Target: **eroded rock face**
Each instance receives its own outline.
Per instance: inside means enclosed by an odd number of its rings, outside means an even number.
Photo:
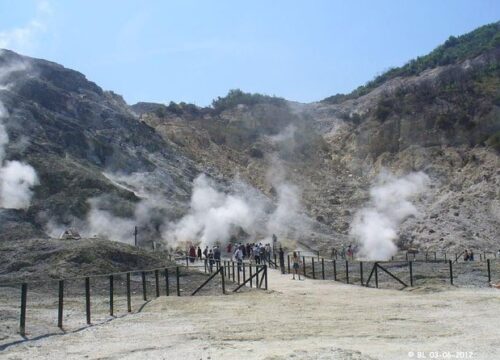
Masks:
[[[308,220],[311,232],[297,240],[317,248],[327,249],[349,243],[348,234],[353,215],[369,200],[368,190],[375,177],[385,168],[398,175],[421,170],[431,177],[432,183],[427,193],[415,201],[420,215],[408,219],[401,225],[399,245],[403,247],[458,248],[469,246],[484,249],[498,247],[496,238],[500,224],[500,165],[498,151],[485,145],[485,140],[500,129],[498,94],[498,68],[499,50],[495,50],[460,63],[427,70],[416,76],[391,79],[363,96],[334,103],[323,102],[304,104],[282,101],[241,104],[220,110],[191,106],[140,103],[130,107],[116,94],[104,91],[81,74],[50,62],[24,57],[8,51],[0,52],[0,68],[18,68],[0,80],[10,86],[0,89],[0,98],[11,115],[5,120],[11,141],[7,148],[8,158],[26,160],[35,168],[40,179],[31,207],[25,212],[9,213],[9,238],[40,236],[49,217],[67,225],[75,218],[84,218],[89,210],[89,198],[105,195],[113,200],[108,210],[124,218],[132,217],[135,204],[146,194],[160,194],[168,200],[167,211],[152,216],[174,218],[185,213],[194,177],[203,171],[223,184],[239,178],[258,189],[270,199],[276,199],[276,190],[269,183],[269,173],[279,161],[287,180],[301,188],[303,214]],[[151,237],[158,236],[158,222],[151,226]],[[22,231],[14,224],[29,224],[29,231]]]

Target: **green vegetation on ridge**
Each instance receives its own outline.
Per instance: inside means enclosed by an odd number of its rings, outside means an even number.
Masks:
[[[337,94],[326,98],[322,101],[330,103],[337,103],[351,98],[355,98],[366,94],[383,83],[396,77],[402,77],[416,75],[427,69],[433,68],[439,66],[448,65],[479,56],[481,54],[500,47],[500,21],[496,23],[485,25],[469,33],[456,37],[452,36],[443,44],[439,46],[430,53],[426,55],[411,60],[402,67],[393,68],[378,76],[364,85],[359,87],[349,94]]]

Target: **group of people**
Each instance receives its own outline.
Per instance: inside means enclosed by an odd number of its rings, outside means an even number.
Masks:
[[[241,265],[244,259],[247,259],[251,261],[255,261],[256,264],[262,264],[267,263],[270,261],[273,251],[272,247],[269,243],[265,244],[259,243],[235,244],[229,243],[226,248],[228,256],[238,263],[238,270],[241,271]],[[197,260],[202,261],[207,261],[211,272],[213,266],[221,261],[221,251],[219,246],[214,246],[210,249],[207,245],[203,251],[200,246],[189,245],[188,256],[190,262],[193,263]]]
[[[230,242],[227,246],[227,252],[235,261],[247,259],[251,261],[254,261],[258,264],[269,262],[271,258],[273,250],[270,244],[268,243],[264,245],[261,243],[253,243],[241,244],[241,243],[234,245]]]
[[[356,252],[357,254],[358,249],[357,245],[354,246],[350,245],[346,248],[343,244],[341,249],[340,254],[336,248],[332,248],[331,258],[336,260],[339,255],[342,259],[351,258],[351,260],[354,256]]]
[[[472,249],[466,249],[464,252],[464,261],[474,261],[474,254]]]

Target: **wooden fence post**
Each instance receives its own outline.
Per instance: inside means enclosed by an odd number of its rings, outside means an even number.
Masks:
[[[85,279],[85,283],[86,303],[86,316],[87,324],[91,324],[91,312],[90,293],[90,279],[91,278],[87,277]]]
[[[167,268],[165,268],[165,278],[166,292],[166,296],[169,296],[169,273]]]
[[[375,263],[375,280],[376,288],[380,287],[379,286],[378,281],[378,263]]]
[[[321,258],[321,263],[322,275],[322,279],[325,280],[325,275],[324,262],[324,258]]]
[[[303,276],[306,277],[306,267],[305,256],[303,256]]]
[[[177,285],[176,283],[177,289],[177,296],[181,296],[180,289],[180,273],[178,265],[176,268],[176,281]]]
[[[63,327],[63,308],[64,288],[64,280],[59,280],[59,294],[58,292],[59,297],[58,302],[58,327],[62,329]]]
[[[113,316],[114,310],[114,302],[113,304],[114,296],[114,280],[113,275],[109,275],[109,306],[110,316]]]
[[[24,337],[25,335],[26,312],[27,300],[27,283],[23,283],[21,286],[21,302],[20,323],[20,327],[19,331],[20,335]]]
[[[410,280],[410,286],[413,287],[413,268],[412,263],[410,260],[408,263],[409,268]]]
[[[126,276],[126,288],[127,306],[127,312],[131,312],[131,294],[130,273],[127,273]]]
[[[146,278],[146,274],[143,270],[143,272],[141,272],[142,281],[143,295],[143,300],[146,301],[147,301],[147,293]]]
[[[226,294],[225,287],[225,281],[224,268],[222,267],[220,268],[219,269],[221,276],[222,292],[224,294]]]
[[[290,255],[287,255],[287,260],[288,274],[292,273],[291,272],[290,261]]]
[[[453,269],[452,260],[449,260],[449,264],[450,280],[450,284],[453,285]]]
[[[312,259],[312,276],[314,280],[315,278],[315,270],[314,257],[310,258]]]
[[[333,260],[333,269],[334,277],[334,281],[337,281],[337,273],[336,264],[336,260]]]
[[[348,261],[347,259],[345,264],[346,274],[346,284],[349,284],[349,268]]]
[[[488,284],[490,284],[491,280],[491,272],[490,263],[490,259],[487,259],[487,266],[488,280]]]
[[[362,287],[363,285],[363,263],[364,262],[360,261],[360,281]]]
[[[155,276],[155,285],[156,293],[156,297],[158,297],[160,296],[159,279],[159,270],[155,270],[154,272]]]

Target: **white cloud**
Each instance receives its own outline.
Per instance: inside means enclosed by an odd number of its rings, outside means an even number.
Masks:
[[[0,31],[0,48],[4,48],[16,51],[25,54],[32,53],[38,46],[39,39],[40,35],[46,32],[48,27],[47,25],[47,21],[52,14],[52,9],[49,2],[45,0],[37,1],[37,7],[35,16],[28,23],[23,26]]]

